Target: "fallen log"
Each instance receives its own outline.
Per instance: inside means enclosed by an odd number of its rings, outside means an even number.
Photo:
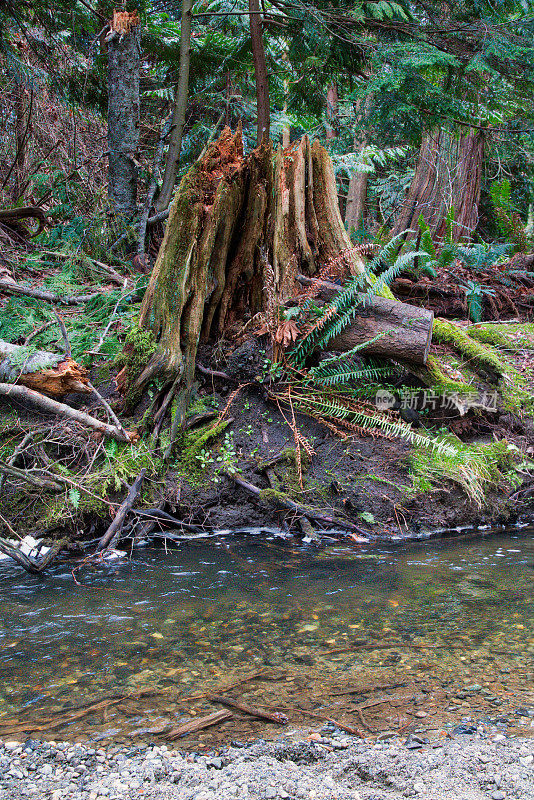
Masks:
[[[182,737],[191,733],[195,733],[208,727],[225,722],[233,718],[233,714],[224,710],[222,710],[200,718],[184,723],[168,733],[166,738],[173,739]]]
[[[361,354],[392,358],[399,358],[420,364],[426,364],[432,338],[434,313],[423,308],[417,307],[379,296],[364,299],[364,294],[360,295],[362,306],[350,326],[329,342],[326,349],[343,352],[376,338],[380,334],[384,334],[361,350]],[[318,288],[317,296],[326,301],[330,300],[344,288],[330,281],[316,280],[299,274],[296,279],[304,286],[314,285]]]
[[[86,369],[78,364],[68,355],[56,354],[45,351],[32,351],[28,348],[0,340],[0,382],[18,384],[50,396],[59,398],[73,392],[89,393],[93,390],[89,383]]]
[[[30,233],[23,228],[24,232],[32,237],[36,236],[42,232],[48,221],[45,212],[40,208],[33,205],[28,207],[24,207],[0,210],[0,223],[20,233],[21,231],[21,220],[30,219],[36,219],[38,223],[37,231]]]
[[[244,703],[219,695],[208,695],[210,700],[235,709],[251,716],[284,725],[288,723],[288,718],[285,714],[277,712],[270,713]]]

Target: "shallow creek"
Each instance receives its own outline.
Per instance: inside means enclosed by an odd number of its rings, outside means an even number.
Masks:
[[[286,713],[290,726],[318,727],[330,718],[368,735],[388,731],[425,731],[438,735],[470,717],[529,736],[534,729],[534,528],[501,535],[390,547],[335,543],[317,551],[280,540],[273,534],[187,542],[174,549],[135,550],[131,560],[77,569],[77,586],[69,567],[59,567],[46,578],[34,578],[8,562],[0,562],[0,737],[125,741],[165,741],[166,735],[156,733],[223,708],[206,695],[224,693],[253,707]],[[213,747],[222,742],[278,735],[280,726],[236,711],[232,720],[179,740],[180,747]]]

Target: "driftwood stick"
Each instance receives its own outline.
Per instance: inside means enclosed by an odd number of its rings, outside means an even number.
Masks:
[[[134,503],[138,496],[147,470],[143,468],[130,488],[127,496],[120,506],[112,522],[98,544],[96,552],[112,548],[118,540],[126,517],[132,508]]]
[[[27,287],[8,280],[0,280],[0,291],[12,294],[32,297],[52,303],[58,303],[66,305],[77,305],[85,303],[94,298],[105,293],[101,291],[95,292],[85,295],[65,296],[46,290]]]
[[[15,547],[10,543],[4,539],[0,539],[0,551],[11,558],[21,566],[28,572],[32,574],[41,574],[55,559],[63,547],[64,540],[56,542],[44,556],[38,560],[33,559],[22,552],[19,548]]]
[[[129,439],[127,432],[124,428],[121,422],[109,404],[96,388],[90,383],[88,383],[88,386],[96,396],[101,404],[104,408],[117,429],[121,432],[128,441],[128,437]]]
[[[116,427],[101,421],[84,412],[75,409],[67,405],[54,400],[24,386],[0,383],[0,395],[4,395],[13,400],[34,403],[49,413],[57,414],[78,423],[89,427],[111,438],[121,441],[130,442],[130,436]]]
[[[368,532],[363,529],[344,519],[340,520],[314,510],[295,502],[284,496],[281,493],[277,495],[277,501],[282,507],[296,512],[301,515],[332,527],[336,527],[357,532],[368,537]],[[259,499],[261,495],[261,490],[238,475],[225,471],[224,474],[240,486],[246,491]]]
[[[142,509],[132,508],[131,511],[141,517],[145,517],[149,519],[153,519],[162,522],[166,522],[175,527],[182,527],[195,533],[200,534],[205,532],[199,527],[183,521],[176,517],[175,517],[159,508]]]
[[[249,715],[260,719],[264,719],[275,723],[284,725],[288,723],[288,717],[284,714],[276,712],[273,713],[264,711],[241,702],[219,695],[208,695],[209,699],[213,701],[235,709]]]
[[[224,710],[222,710],[200,718],[184,723],[168,733],[167,738],[172,739],[179,738],[188,734],[197,732],[211,726],[223,723],[233,718],[233,714]]]

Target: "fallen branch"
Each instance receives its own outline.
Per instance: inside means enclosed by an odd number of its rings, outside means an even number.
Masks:
[[[63,547],[64,541],[56,542],[52,548],[40,559],[36,560],[26,555],[18,548],[12,545],[6,539],[0,539],[0,551],[11,558],[28,572],[32,574],[39,574],[43,572],[57,556]]]
[[[128,280],[128,278],[117,272],[114,267],[105,263],[89,257],[85,254],[83,254],[83,258],[100,268],[109,275],[109,279],[113,281],[121,286],[125,286]],[[55,251],[41,250],[39,255],[47,255],[59,258],[70,259],[76,257],[71,253],[64,253]]]
[[[121,504],[112,522],[98,544],[96,552],[99,552],[105,549],[110,549],[114,547],[120,536],[125,519],[132,508],[134,503],[138,496],[147,470],[143,468],[129,490],[127,497]]]
[[[15,465],[17,460],[19,456],[24,450],[27,444],[32,440],[34,436],[34,432],[28,432],[23,438],[21,442],[16,446],[12,454],[8,460],[7,465],[11,467]],[[1,494],[6,473],[2,471],[0,475],[0,492]]]
[[[261,719],[265,719],[271,722],[284,725],[288,723],[288,718],[285,714],[276,712],[273,713],[264,711],[232,699],[230,699],[220,695],[208,695],[209,699],[214,702],[220,703],[226,706],[233,708],[251,716]]]
[[[6,292],[11,294],[32,297],[52,303],[58,303],[66,305],[76,305],[83,304],[94,298],[105,293],[101,291],[94,292],[86,295],[67,296],[59,294],[46,290],[27,287],[8,280],[0,280],[0,291]]]
[[[200,718],[184,723],[168,733],[167,738],[172,739],[180,738],[184,736],[227,721],[233,718],[233,714],[224,710],[222,710]]]
[[[0,383],[0,395],[4,395],[14,400],[34,403],[47,412],[53,414],[57,414],[80,424],[91,428],[111,438],[124,442],[130,442],[133,434],[126,434],[115,426],[101,421],[84,412],[52,399],[24,386]]]
[[[296,512],[301,515],[332,527],[354,531],[359,533],[367,537],[369,533],[362,528],[346,520],[339,520],[316,511],[293,501],[286,497],[281,493],[276,493],[276,502],[282,507]],[[262,490],[247,481],[237,474],[223,471],[225,475],[239,485],[246,491],[261,500]]]
[[[43,490],[57,491],[61,491],[63,488],[63,484],[50,479],[41,477],[35,473],[28,470],[23,470],[4,462],[0,459],[0,472],[19,479],[32,485],[36,488]]]

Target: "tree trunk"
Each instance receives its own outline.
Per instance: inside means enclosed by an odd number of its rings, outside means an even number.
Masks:
[[[457,136],[445,130],[440,130],[426,136],[422,143],[414,176],[396,223],[392,231],[392,235],[410,230],[416,232],[406,234],[411,239],[419,230],[419,218],[421,214],[429,227],[434,240],[438,242],[443,241],[446,233],[446,218],[450,209],[454,207],[454,220],[452,226],[453,241],[470,241],[478,222],[478,208],[480,199],[484,138],[483,131]]]
[[[345,225],[349,233],[355,232],[359,229],[364,217],[364,212],[367,195],[368,177],[368,173],[364,172],[355,173],[350,179],[345,212]],[[361,128],[354,133],[354,152],[361,154],[368,143],[368,134],[365,129]],[[357,116],[357,125],[362,125],[364,118],[368,116],[370,105],[372,101],[372,95],[365,98],[363,114],[360,109],[361,109],[362,100],[358,100],[356,108]]]
[[[15,115],[15,145],[16,151],[13,172],[13,178],[12,199],[15,204],[21,195],[21,190],[24,184],[26,161],[26,142],[27,130],[31,119],[25,120],[24,86],[20,79],[16,77],[13,89],[13,104]],[[28,113],[31,114],[31,107]]]
[[[137,211],[137,186],[138,176],[137,153],[139,138],[139,78],[141,53],[140,46],[140,21],[137,11],[129,12],[114,11],[110,25],[111,29],[106,38],[108,55],[108,157],[109,163],[108,190],[112,211],[130,219]]]
[[[329,140],[334,139],[338,134],[339,112],[339,97],[337,83],[333,83],[329,85],[327,92],[326,113],[326,139]]]
[[[157,374],[172,380],[179,376],[182,386],[189,387],[193,380],[198,342],[214,334],[221,336],[236,323],[287,299],[295,293],[297,273],[313,274],[323,268],[330,276],[343,277],[363,273],[364,265],[359,253],[352,248],[339,212],[333,167],[326,150],[316,141],[311,145],[307,137],[276,153],[273,166],[272,145],[265,142],[245,158],[240,129],[234,135],[226,128],[218,141],[210,145],[201,158],[182,179],[172,204],[165,234],[141,308],[139,327],[151,335],[156,348],[142,372],[127,367],[123,385],[126,389],[141,387]],[[135,364],[125,349],[126,364]]]
[[[180,40],[179,76],[175,91],[169,148],[167,152],[164,176],[156,207],[158,213],[166,209],[171,200],[176,178],[181,149],[188,97],[191,42],[192,0],[182,0],[182,6]]]
[[[265,52],[263,38],[263,24],[260,12],[260,0],[249,0],[249,13],[252,51],[255,73],[257,104],[257,145],[261,145],[264,140],[268,141],[270,134],[270,111],[269,88]]]

